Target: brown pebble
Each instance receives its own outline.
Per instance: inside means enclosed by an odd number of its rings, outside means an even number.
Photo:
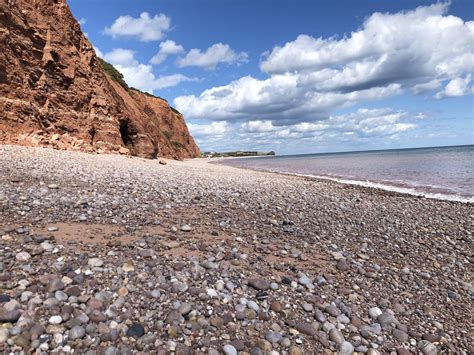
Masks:
[[[279,312],[281,311],[283,307],[282,308],[282,304],[278,301],[275,300],[271,302],[270,307],[271,310],[278,313]]]

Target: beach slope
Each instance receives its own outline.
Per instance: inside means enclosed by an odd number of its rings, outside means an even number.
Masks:
[[[343,354],[360,353],[472,353],[472,204],[433,200],[328,181],[247,170],[212,164],[204,159],[160,162],[116,155],[98,155],[38,148],[0,146],[0,351],[96,351],[125,354],[140,351],[164,354],[173,350],[180,354],[252,353],[302,354],[339,352]]]

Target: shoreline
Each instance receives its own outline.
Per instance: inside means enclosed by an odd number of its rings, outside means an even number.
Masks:
[[[402,195],[420,198],[426,198],[439,201],[458,202],[468,204],[474,204],[474,197],[468,197],[451,194],[439,193],[433,193],[418,191],[411,187],[406,187],[390,185],[388,183],[357,180],[353,180],[341,177],[334,177],[322,175],[301,174],[301,173],[281,171],[275,171],[255,168],[247,167],[243,167],[228,165],[236,168],[258,172],[265,172],[291,176],[298,176],[312,179],[316,181],[323,180],[334,182],[339,184],[355,186],[371,189],[379,190],[387,192],[397,193]],[[208,163],[215,164],[222,164],[217,161]]]
[[[346,185],[356,186],[373,189],[382,190],[388,192],[392,192],[419,198],[425,198],[442,201],[459,202],[469,204],[474,204],[474,196],[462,196],[457,194],[453,194],[438,192],[429,192],[416,190],[416,188],[412,186],[398,186],[389,182],[382,182],[366,180],[358,180],[340,176],[320,175],[304,174],[295,172],[281,171],[276,171],[263,168],[243,167],[245,166],[228,165],[219,161],[230,158],[219,158],[219,160],[213,161],[209,161],[210,164],[220,164],[237,168],[258,172],[266,172],[284,175],[304,177],[316,180],[324,180]],[[230,159],[243,159],[233,157]],[[426,186],[421,186],[424,188],[429,188]]]
[[[272,353],[298,355],[316,353],[398,353],[473,352],[469,314],[473,289],[471,204],[428,199],[366,187],[348,185],[325,180],[211,164],[206,160],[167,161],[167,166],[153,160],[115,155],[99,155],[39,148],[0,146],[0,351],[118,352],[126,354],[138,352],[165,354],[171,351],[185,354]]]

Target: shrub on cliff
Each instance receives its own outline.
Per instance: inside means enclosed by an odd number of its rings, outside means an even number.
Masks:
[[[100,58],[98,58],[101,64],[103,69],[110,77],[124,88],[124,89],[128,90],[128,86],[125,81],[123,75],[111,64],[107,62]]]

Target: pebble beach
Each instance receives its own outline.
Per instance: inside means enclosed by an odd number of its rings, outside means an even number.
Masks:
[[[318,179],[247,170],[216,164],[205,159],[157,161],[117,155],[104,155],[4,145],[0,147],[0,353],[151,354],[293,354],[474,354],[472,313],[473,299],[473,204],[429,199]]]

